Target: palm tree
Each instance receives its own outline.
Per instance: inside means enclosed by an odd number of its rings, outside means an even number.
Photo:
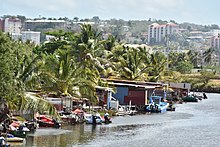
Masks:
[[[48,92],[54,92],[58,95],[71,95],[69,94],[74,92],[70,90],[74,87],[70,87],[70,85],[75,85],[71,82],[74,82],[76,77],[77,71],[77,63],[76,65],[73,58],[71,55],[70,50],[70,46],[67,46],[62,49],[58,49],[54,54],[46,56],[45,63],[43,68],[40,72],[40,76],[42,81],[42,89]]]
[[[210,48],[203,53],[204,62],[208,64],[211,64],[212,57],[212,53],[213,54],[215,50],[212,48]]]
[[[195,68],[196,67],[198,66],[198,52],[190,50],[187,54],[189,58],[189,59]]]
[[[165,71],[167,63],[167,59],[166,58],[162,53],[158,52],[157,52],[153,54],[151,54],[150,62],[151,64],[150,68],[151,67],[149,70],[149,75],[150,79],[149,80],[153,82],[156,82],[161,79],[161,75],[162,76],[164,71]]]
[[[19,110],[20,109],[22,111],[28,111],[31,115],[32,113],[32,118],[34,114],[34,113],[39,112],[40,114],[47,113],[47,114],[55,116],[56,118],[60,118],[59,117],[58,113],[56,109],[53,105],[54,104],[52,104],[46,100],[41,96],[35,93],[27,92],[26,91],[25,95],[22,100],[20,104]]]
[[[149,54],[147,49],[145,48],[138,48],[122,47],[118,46],[120,47],[114,49],[113,51],[113,55],[111,58],[112,64],[118,72],[120,77],[124,79],[133,80],[138,80],[143,79],[144,75],[144,73],[145,75],[148,67],[149,69],[149,65],[147,63],[146,65],[147,57]]]
[[[74,55],[77,55],[75,59],[77,59],[76,62],[79,62],[78,69],[82,70],[81,71],[79,78],[80,83],[79,84],[79,90],[83,97],[84,96],[90,98],[90,102],[95,102],[97,101],[97,97],[95,93],[95,86],[101,81],[100,76],[102,72],[104,74],[105,70],[100,61],[100,59],[103,55],[104,51],[104,44],[106,41],[101,39],[101,33],[99,33],[95,30],[92,29],[91,25],[81,25],[81,33],[76,37],[77,42],[74,47]]]

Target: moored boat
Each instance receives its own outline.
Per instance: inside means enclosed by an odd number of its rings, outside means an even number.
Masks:
[[[160,96],[151,96],[150,98],[150,102],[152,102],[148,105],[146,107],[147,112],[151,112],[162,113],[166,112],[168,107],[169,107],[169,103],[165,102],[162,102],[162,97]]]
[[[5,139],[8,141],[6,142],[22,142],[26,139],[23,138],[17,137],[9,137]]]
[[[183,102],[198,102],[198,98],[192,95],[190,95],[182,97]]]
[[[85,113],[84,116],[85,122],[88,124],[102,124],[102,122],[103,122],[101,117],[100,114],[91,114]]]
[[[39,125],[39,127],[47,127],[60,128],[61,126],[61,124],[57,121],[54,119],[52,119],[44,115],[39,115],[39,116],[35,118],[37,118],[37,122]]]

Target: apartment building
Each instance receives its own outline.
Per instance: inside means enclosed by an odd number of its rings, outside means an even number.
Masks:
[[[37,45],[40,45],[40,33],[42,32],[28,31],[23,31],[21,32],[22,36],[22,41],[25,42],[29,40]]]
[[[172,34],[176,32],[178,32],[179,28],[178,25],[175,24],[171,22],[168,22],[170,23],[159,25],[161,24],[155,23],[154,23],[148,26],[148,44],[160,43],[160,42],[164,41],[166,36],[170,34]]]
[[[40,45],[40,33],[42,32],[28,31],[23,31],[19,34],[13,33],[11,35],[12,39],[16,40],[20,39],[24,42],[29,41],[37,45]]]
[[[0,19],[0,31],[4,32],[2,31],[4,31],[4,20],[2,19]]]
[[[217,34],[211,37],[210,42],[210,44],[211,48],[215,49],[216,55],[215,53],[214,59],[216,63],[217,61],[220,67],[220,33]]]
[[[18,18],[14,18],[10,17],[12,18],[5,18],[4,20],[4,24],[3,31],[11,34],[13,33],[15,34],[19,34],[21,33],[22,23],[20,19]]]
[[[218,34],[211,37],[211,48],[213,48],[219,50],[220,50],[220,33],[218,33]]]

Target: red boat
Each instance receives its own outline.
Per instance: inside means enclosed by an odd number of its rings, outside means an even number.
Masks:
[[[61,126],[61,124],[54,119],[52,119],[44,115],[40,115],[36,117],[37,119],[37,123],[39,123],[39,127],[47,127],[60,128]]]

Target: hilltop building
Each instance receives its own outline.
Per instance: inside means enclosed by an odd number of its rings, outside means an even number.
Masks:
[[[220,33],[218,33],[218,34],[211,37],[211,48],[219,50],[220,48]]]
[[[34,43],[38,45],[40,45],[40,33],[42,32],[28,31],[22,31],[21,35],[22,33],[22,41],[26,42],[27,41],[29,40]]]
[[[216,53],[215,58],[214,58],[217,63],[218,61],[219,67],[220,65],[220,59],[219,61],[220,57],[220,33],[217,34],[211,37],[210,44],[211,48],[215,49]]]
[[[2,31],[3,33],[4,29],[4,20],[0,19],[0,31]]]
[[[165,40],[165,37],[170,34],[172,34],[176,32],[178,32],[179,28],[179,26],[171,22],[170,23],[159,25],[158,23],[154,23],[150,25],[149,24],[148,31],[148,44],[152,44],[159,43]]]
[[[17,18],[6,18],[2,20],[0,20],[0,30],[3,30],[1,31],[6,32],[10,34],[14,33],[15,34],[20,34],[22,26],[21,20]]]
[[[27,20],[25,23],[25,30],[36,30],[38,28],[51,28],[64,30],[66,29],[66,25],[67,25],[65,20],[50,20],[44,19],[41,19],[37,20]]]
[[[23,31],[19,34],[12,33],[12,35],[11,33],[12,39],[16,40],[20,39],[24,42],[29,41],[37,45],[40,45],[40,33],[42,32],[28,31]]]

